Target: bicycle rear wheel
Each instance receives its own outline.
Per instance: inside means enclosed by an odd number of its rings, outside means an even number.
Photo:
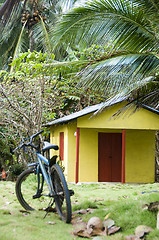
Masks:
[[[51,170],[52,183],[53,183],[54,190],[56,195],[54,199],[55,199],[55,203],[57,211],[64,222],[69,223],[71,222],[72,214],[71,204],[70,195],[65,178],[63,173],[59,165],[58,164],[54,164]]]
[[[46,196],[42,196],[34,199],[33,197],[35,194],[36,196],[38,183],[36,171],[34,168],[29,168],[21,173],[18,178],[16,184],[15,188],[16,192],[16,195],[19,202],[22,206],[25,209],[30,211],[44,209],[49,205],[50,199],[50,198]],[[43,190],[43,194],[48,194],[48,189],[46,185],[44,183]],[[40,174],[40,182],[42,182],[42,174]]]

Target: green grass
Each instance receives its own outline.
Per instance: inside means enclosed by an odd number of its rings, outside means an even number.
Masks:
[[[100,239],[116,240],[124,239],[126,235],[130,235],[134,234],[135,228],[139,225],[147,225],[153,228],[155,230],[147,236],[146,240],[155,240],[159,239],[159,230],[156,229],[156,213],[144,209],[143,205],[156,201],[159,201],[159,192],[154,192],[159,190],[159,183],[151,184],[142,184],[144,185],[136,184],[137,185],[129,184],[107,184],[101,183],[99,184],[83,184],[79,185],[71,184],[68,187],[74,189],[75,194],[72,198],[72,203],[73,211],[82,209],[93,208],[93,213],[83,215],[79,215],[84,221],[88,221],[93,216],[97,216],[104,220],[105,215],[110,214],[110,218],[114,220],[116,225],[121,227],[121,232],[106,238],[100,237]],[[47,239],[47,240],[58,239],[66,240],[81,239],[72,235],[73,228],[72,224],[66,224],[61,221],[57,215],[50,212],[44,220],[45,211],[36,211],[29,213],[21,212],[22,208],[17,200],[15,193],[15,183],[11,182],[0,182],[1,195],[0,196],[0,240],[4,239],[7,240],[31,240],[36,239],[40,240]],[[55,222],[55,224],[49,224],[49,222]],[[142,192],[146,192],[143,195]]]

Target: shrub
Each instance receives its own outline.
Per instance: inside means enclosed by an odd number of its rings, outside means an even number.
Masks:
[[[16,180],[16,179],[22,172],[23,170],[24,172],[25,166],[24,165],[20,163],[16,163],[16,164],[10,166],[9,169],[11,179],[9,180]]]

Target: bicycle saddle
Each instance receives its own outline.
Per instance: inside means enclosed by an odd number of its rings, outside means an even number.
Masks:
[[[44,146],[42,150],[43,150],[43,152],[50,149],[58,150],[59,149],[58,145],[55,145],[50,143],[46,141],[43,142]]]

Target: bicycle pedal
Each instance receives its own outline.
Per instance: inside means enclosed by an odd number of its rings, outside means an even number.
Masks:
[[[69,192],[70,196],[73,196],[74,194],[74,190],[70,189]]]

